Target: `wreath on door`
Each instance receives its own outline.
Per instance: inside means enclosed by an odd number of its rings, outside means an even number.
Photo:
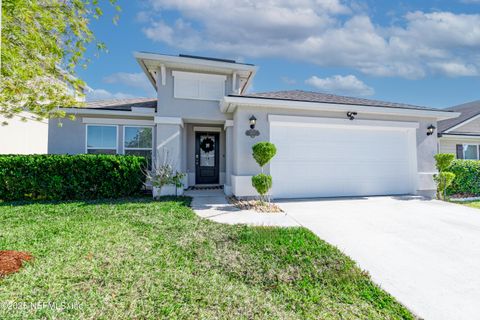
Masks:
[[[213,140],[211,138],[207,137],[200,143],[200,149],[206,153],[208,153],[214,150],[215,144]]]

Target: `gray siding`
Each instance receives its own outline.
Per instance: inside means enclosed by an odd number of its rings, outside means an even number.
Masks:
[[[480,134],[480,118],[478,118],[476,119],[471,121],[451,131],[451,132],[462,133],[471,133]]]
[[[456,145],[459,144],[480,144],[480,138],[476,139],[469,139],[467,140],[460,137],[459,138],[455,138],[455,139],[451,138],[445,139],[447,138],[440,138],[439,141],[439,153],[451,153],[456,155]]]

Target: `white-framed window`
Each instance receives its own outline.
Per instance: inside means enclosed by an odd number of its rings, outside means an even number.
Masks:
[[[86,153],[91,154],[118,154],[118,125],[86,125]]]
[[[124,155],[133,155],[142,156],[146,158],[149,168],[151,168],[152,159],[153,155],[153,127],[147,126],[124,126],[123,136],[124,146]]]
[[[219,101],[225,96],[225,87],[226,75],[207,74],[178,71],[171,71],[174,78],[174,98],[208,100]]]
[[[479,145],[475,144],[464,144],[463,147],[463,159],[470,160],[478,160],[479,158]]]

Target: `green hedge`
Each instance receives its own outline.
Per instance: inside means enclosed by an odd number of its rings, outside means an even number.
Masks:
[[[480,161],[474,160],[454,160],[450,166],[448,170],[456,175],[451,186],[448,188],[447,193],[452,194],[480,195]]]
[[[140,192],[145,179],[142,170],[146,163],[144,157],[113,155],[88,155],[6,155],[0,156],[0,199],[5,201],[20,200],[58,200],[112,198],[130,196]]]

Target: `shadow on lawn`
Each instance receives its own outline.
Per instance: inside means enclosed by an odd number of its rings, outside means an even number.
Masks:
[[[7,206],[17,206],[40,205],[72,204],[78,204],[82,206],[101,205],[127,204],[132,203],[142,203],[165,202],[178,202],[185,206],[190,206],[191,201],[191,197],[183,196],[167,196],[161,197],[157,200],[154,200],[151,195],[140,195],[136,196],[121,198],[114,198],[92,199],[61,200],[25,200],[6,202],[2,202],[0,199],[0,207]]]

